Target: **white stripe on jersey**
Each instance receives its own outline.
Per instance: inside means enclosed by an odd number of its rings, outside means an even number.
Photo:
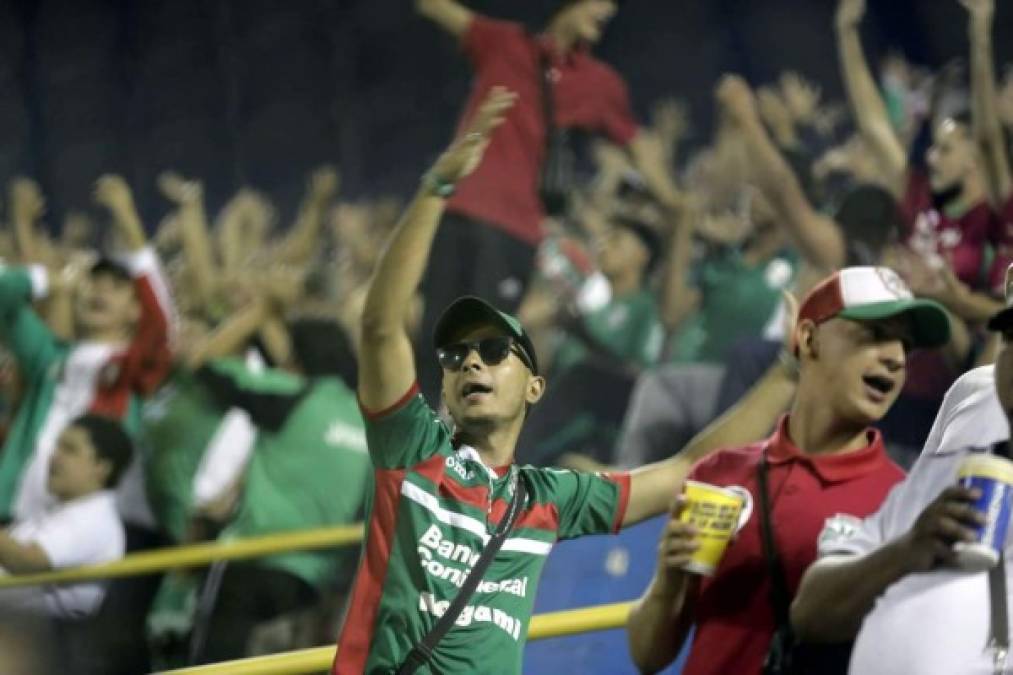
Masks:
[[[449,510],[440,505],[436,497],[410,482],[406,480],[401,485],[401,494],[423,507],[435,516],[437,520],[452,527],[465,530],[480,537],[485,545],[490,538],[487,532],[485,524],[478,520],[469,516]],[[545,556],[551,551],[552,543],[521,537],[509,537],[504,542],[501,550],[526,553]]]

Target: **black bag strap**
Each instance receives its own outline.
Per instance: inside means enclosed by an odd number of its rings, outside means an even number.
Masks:
[[[412,648],[399,668],[395,671],[397,675],[411,675],[422,665],[428,662],[437,646],[456,621],[461,612],[474,593],[489,566],[512,529],[524,504],[526,493],[525,482],[521,476],[519,469],[514,469],[513,480],[514,494],[504,518],[486,544],[479,558],[469,573],[463,584],[446,611],[430,631]]]
[[[994,665],[994,672],[998,674],[1005,672],[1005,667],[1010,649],[1008,603],[1005,554],[1001,553],[997,564],[989,570],[988,575],[990,613],[990,624],[987,648],[992,652]],[[991,449],[992,454],[1008,459],[1013,459],[1010,445],[1008,441],[1002,441],[993,445]]]
[[[988,575],[990,610],[990,625],[988,643],[988,649],[992,650],[995,674],[1005,673],[1005,667],[1010,648],[1009,631],[1009,622],[1007,600],[1007,587],[1005,569],[1005,555],[1001,553],[998,563],[990,569]]]
[[[786,635],[791,635],[790,612],[790,598],[786,579],[774,539],[767,473],[768,465],[766,448],[761,455],[758,467],[758,495],[760,506],[760,522],[763,548],[771,581],[771,600],[778,631],[784,631]]]
[[[545,133],[547,151],[556,132],[555,117],[555,106],[552,77],[552,69],[548,56],[544,50],[539,53],[539,79],[541,90],[543,121],[545,125],[546,135]]]

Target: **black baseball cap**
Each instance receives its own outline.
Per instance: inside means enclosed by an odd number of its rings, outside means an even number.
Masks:
[[[484,300],[475,296],[462,296],[451,303],[443,312],[437,321],[433,336],[434,348],[438,349],[449,344],[459,335],[466,330],[480,326],[491,325],[499,328],[512,337],[527,359],[533,374],[538,375],[539,371],[537,359],[532,341],[517,318],[499,310]]]

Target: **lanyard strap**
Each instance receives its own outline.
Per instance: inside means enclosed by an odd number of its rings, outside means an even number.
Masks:
[[[524,480],[519,477],[520,471],[515,467],[512,471],[510,484],[513,490],[513,497],[503,519],[481,553],[480,557],[472,568],[462,586],[446,611],[430,631],[410,651],[400,667],[395,671],[397,675],[411,675],[421,666],[429,661],[438,644],[456,621],[465,605],[474,593],[484,574],[515,524],[518,515],[523,507],[526,493]]]
[[[767,453],[765,448],[761,455],[757,471],[758,479],[758,494],[760,505],[760,520],[763,549],[771,582],[771,602],[778,629],[791,631],[789,613],[790,601],[786,579],[774,539],[767,473]]]

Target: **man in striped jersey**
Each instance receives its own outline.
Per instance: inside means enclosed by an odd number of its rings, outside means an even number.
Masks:
[[[404,327],[404,316],[422,276],[441,214],[454,185],[476,166],[493,130],[509,114],[516,96],[497,86],[478,109],[468,129],[433,165],[379,260],[370,285],[363,314],[358,393],[365,414],[368,447],[375,470],[375,485],[365,547],[333,670],[337,674],[393,672],[446,610],[508,508],[517,481],[523,481],[528,494],[514,527],[453,626],[418,673],[519,673],[537,585],[547,555],[556,540],[612,531],[665,511],[692,459],[681,457],[623,475],[587,474],[514,465],[515,446],[529,406],[538,404],[546,385],[529,339],[517,320],[477,298],[460,298],[439,319],[434,337],[443,374],[442,395],[453,422],[447,425],[419,395],[411,343]]]
[[[127,184],[119,176],[103,176],[96,186],[96,200],[110,211],[116,235],[128,252],[116,260],[103,258],[94,264],[86,277],[72,289],[76,341],[69,343],[59,340],[32,308],[32,301],[45,297],[56,282],[42,266],[0,267],[0,338],[14,355],[25,384],[25,393],[0,457],[0,521],[34,517],[56,502],[46,486],[48,466],[59,434],[74,418],[90,413],[120,420],[128,416],[134,394],[146,395],[155,389],[170,366],[169,338],[171,307],[170,295],[154,251],[149,248]],[[141,520],[141,513],[123,513],[125,519]]]

